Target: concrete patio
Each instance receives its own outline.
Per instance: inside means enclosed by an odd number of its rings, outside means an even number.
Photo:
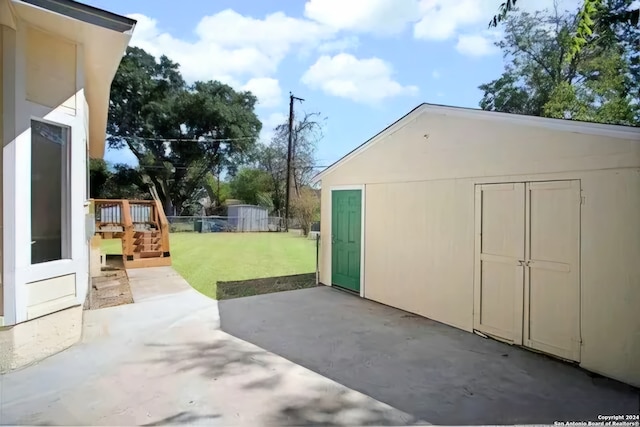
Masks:
[[[273,352],[329,378],[434,424],[443,425],[490,424],[552,424],[556,421],[597,421],[598,415],[637,414],[640,410],[640,397],[637,390],[615,381],[600,377],[552,358],[485,338],[327,287],[314,288],[224,301],[220,302],[222,330]]]
[[[220,331],[217,302],[197,293],[170,267],[130,270],[131,289],[136,303],[86,312],[82,342],[37,364],[0,377],[0,424],[23,425],[161,425],[165,424],[248,425],[403,425],[415,422],[414,417],[339,384],[281,357]]]

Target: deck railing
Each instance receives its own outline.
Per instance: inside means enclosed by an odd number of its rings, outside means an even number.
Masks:
[[[105,199],[94,199],[96,226],[109,225],[116,225],[125,226],[125,219],[128,217],[133,225],[155,225],[159,228],[164,213],[161,206],[155,200],[127,200]],[[126,211],[128,215],[124,215]]]
[[[140,234],[155,230],[160,232],[160,251],[165,254],[169,254],[169,225],[162,206],[158,200],[131,200],[109,199],[93,199],[96,233],[115,238],[121,238],[123,246],[123,258],[128,259],[133,257],[136,250],[136,245],[140,244],[141,238]]]

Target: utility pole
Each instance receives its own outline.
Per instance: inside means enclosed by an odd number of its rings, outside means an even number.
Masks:
[[[287,166],[286,196],[285,205],[285,231],[289,231],[288,230],[290,211],[290,198],[291,176],[291,168],[293,145],[293,133],[294,111],[294,100],[297,100],[303,103],[304,99],[296,97],[290,92],[289,116],[288,141]]]

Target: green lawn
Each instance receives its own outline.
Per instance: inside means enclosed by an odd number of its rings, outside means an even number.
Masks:
[[[240,280],[315,272],[315,241],[286,233],[175,233],[170,235],[172,266],[197,290],[210,297],[216,297],[216,282]],[[103,253],[121,254],[121,240],[104,240],[102,244]]]

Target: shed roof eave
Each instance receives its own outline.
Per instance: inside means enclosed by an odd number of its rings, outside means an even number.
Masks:
[[[314,184],[321,182],[323,177],[329,174],[337,168],[368,149],[381,139],[405,126],[409,122],[421,114],[427,112],[464,118],[499,121],[520,125],[538,127],[561,131],[604,136],[629,140],[636,139],[640,144],[640,127],[596,123],[541,117],[499,112],[468,108],[422,103],[396,121],[348,153],[312,178]]]

